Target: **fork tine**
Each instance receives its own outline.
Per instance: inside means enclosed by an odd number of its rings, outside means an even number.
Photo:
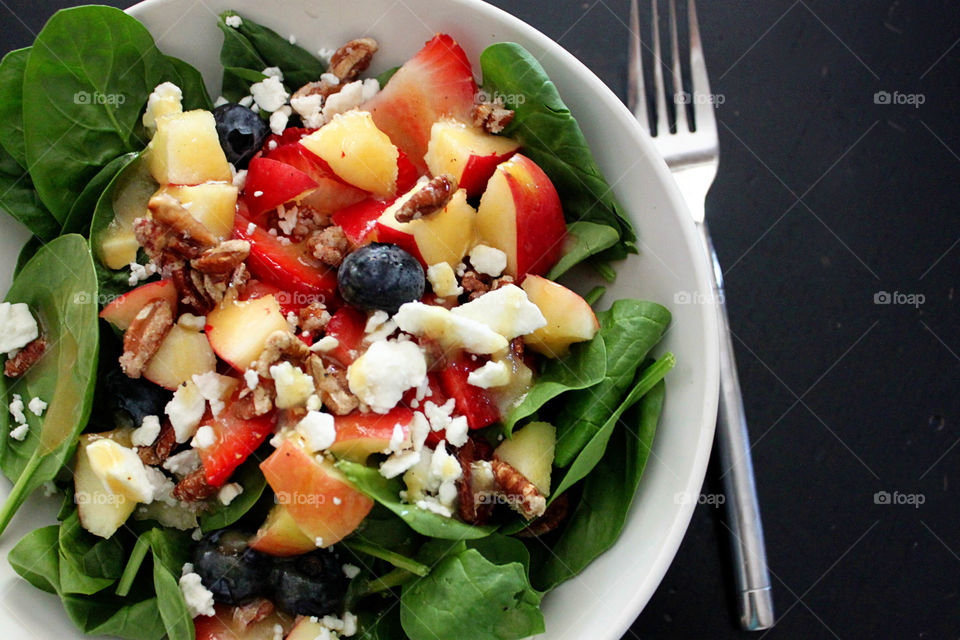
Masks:
[[[676,0],[669,0],[669,22],[671,38],[673,99],[677,132],[689,131],[685,103],[685,99],[681,71],[681,64],[679,52],[676,7]]]
[[[713,104],[703,52],[695,4],[695,0],[688,0],[688,6],[690,41],[690,55],[693,113],[697,131],[716,131],[716,124]]]
[[[652,0],[652,16],[653,50],[654,62],[653,60],[655,104],[654,117],[656,124],[656,135],[666,135],[670,134],[669,125],[669,113],[667,112],[663,74],[663,62],[661,52],[659,29],[658,0]]]
[[[650,123],[647,110],[647,102],[643,75],[642,58],[642,42],[640,34],[638,0],[631,0],[629,53],[628,86],[628,106],[645,131],[650,134]]]

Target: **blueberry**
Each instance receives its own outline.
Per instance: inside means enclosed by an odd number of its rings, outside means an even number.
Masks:
[[[342,562],[337,553],[329,549],[320,549],[311,553],[287,559],[278,560],[274,565],[270,575],[270,582],[273,588],[273,600],[276,605],[290,614],[321,617],[326,615],[339,613],[349,583],[342,569]]]
[[[241,105],[230,103],[216,108],[213,113],[216,121],[216,128],[220,141],[228,162],[232,163],[237,169],[246,168],[251,158],[263,145],[266,139],[271,132],[266,122],[257,114],[250,109]]]
[[[105,375],[103,381],[103,393],[101,397],[112,414],[121,413],[128,415],[135,426],[140,426],[144,418],[149,415],[162,416],[165,407],[172,397],[171,393],[155,384],[144,379],[131,379],[118,368],[111,368]]]
[[[338,282],[340,292],[345,301],[359,308],[369,310],[384,310],[393,315],[402,304],[422,298],[425,288],[424,270],[414,257],[396,245],[384,243],[371,243],[348,255],[339,269]]]
[[[249,534],[230,530],[221,530],[209,534],[202,539],[194,553],[194,571],[200,575],[203,585],[212,592],[215,600],[222,603],[231,605],[241,603],[266,592],[269,573],[271,567],[270,558],[248,547]]]

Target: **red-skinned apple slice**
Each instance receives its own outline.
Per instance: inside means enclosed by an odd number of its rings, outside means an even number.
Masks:
[[[293,439],[286,439],[277,450],[259,466],[278,499],[278,503],[285,506],[301,531],[319,547],[328,547],[344,538],[355,530],[373,507],[373,501],[355,488],[330,461],[310,455]]]
[[[567,354],[571,344],[592,339],[599,329],[599,323],[593,310],[583,298],[571,290],[557,283],[536,275],[528,275],[521,285],[530,300],[540,309],[547,321],[547,325],[524,337],[524,343],[533,350],[552,358],[558,358]]]
[[[462,355],[459,359],[449,364],[440,374],[440,383],[446,396],[454,398],[456,407],[456,414],[466,416],[470,429],[480,429],[500,419],[500,414],[494,399],[489,391],[469,384],[467,379],[470,373],[482,366],[482,362],[474,361]]]
[[[290,331],[289,325],[275,298],[271,294],[263,297],[243,302],[228,297],[206,316],[206,335],[214,351],[225,361],[240,372],[245,371],[262,353],[271,334],[277,331]]]
[[[509,160],[499,165],[488,183],[477,212],[476,225],[481,241],[506,252],[508,261],[506,273],[519,279],[529,273],[542,274],[549,270],[561,256],[566,238],[566,226],[559,197],[551,181],[538,165],[524,155],[516,154]]]
[[[127,329],[137,314],[149,303],[157,299],[164,299],[170,304],[174,317],[177,317],[178,293],[172,280],[167,279],[144,284],[115,299],[101,311],[100,316],[118,329],[123,330]]]
[[[264,142],[263,149],[269,152],[273,149],[285,145],[299,142],[301,138],[314,132],[317,129],[305,128],[292,127],[285,129],[281,135],[273,134],[269,135]],[[271,143],[277,143],[272,147]]]
[[[295,143],[281,146],[266,154],[266,158],[287,164],[304,173],[316,182],[316,186],[296,202],[309,206],[321,214],[329,214],[360,201],[369,196],[366,192],[347,183],[338,177],[326,162],[301,144]]]
[[[344,416],[335,416],[336,440],[329,450],[334,456],[362,464],[365,464],[370,455],[384,451],[389,447],[396,425],[402,429],[405,441],[409,442],[410,433],[409,426],[413,418],[413,411],[399,405],[386,414],[366,413],[355,412]]]
[[[387,207],[391,204],[392,200],[383,200],[372,198],[367,198],[355,204],[339,210],[333,214],[332,219],[334,223],[342,228],[347,237],[354,246],[360,246],[370,241],[369,237],[376,228],[377,222]]]
[[[345,367],[350,365],[360,354],[361,344],[365,335],[365,329],[367,321],[367,315],[358,309],[345,305],[335,312],[325,328],[325,336],[334,338],[338,340],[338,346],[326,354],[328,356],[338,361]]]
[[[438,34],[425,45],[423,49],[401,67],[378,94],[361,106],[370,111],[377,126],[389,136],[394,143],[408,155],[411,161],[422,173],[427,166],[423,159],[429,145],[431,125],[445,116],[469,122],[477,90],[467,55],[453,38],[445,34]]]
[[[232,606],[221,604],[215,605],[215,614],[211,616],[199,616],[193,619],[195,630],[195,640],[276,640],[278,633],[281,638],[296,626],[292,616],[270,606],[271,612],[261,617],[252,614],[239,613],[241,608],[251,606],[252,602],[246,605]],[[255,621],[250,622],[252,616]]]
[[[243,197],[249,217],[256,218],[289,201],[301,198],[318,187],[317,182],[304,172],[286,163],[257,155],[250,162]]]
[[[302,532],[285,506],[280,503],[272,507],[265,521],[258,530],[256,535],[250,543],[251,548],[266,554],[276,556],[293,556],[309,552],[316,548],[315,541]]]
[[[422,189],[424,185],[418,185],[387,208],[377,222],[377,241],[396,244],[414,256],[426,267],[443,262],[455,267],[472,247],[475,240],[475,225],[476,211],[467,203],[465,190],[458,190],[443,210],[420,219],[405,223],[397,222],[395,213],[416,190]]]
[[[469,197],[478,197],[482,195],[490,178],[498,165],[507,160],[520,148],[519,143],[509,138],[490,134],[478,127],[451,120],[443,120],[433,124],[430,141],[424,158],[431,175],[448,174],[457,179],[460,187],[466,190]]]

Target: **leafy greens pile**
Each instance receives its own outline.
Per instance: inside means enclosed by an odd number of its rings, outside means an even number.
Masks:
[[[51,401],[44,419],[29,415],[29,437],[22,443],[0,435],[0,469],[16,486],[0,514],[0,531],[31,491],[55,479],[64,499],[57,523],[29,533],[8,555],[12,568],[37,588],[59,595],[70,618],[85,633],[145,640],[194,640],[194,627],[177,581],[192,546],[191,536],[170,526],[161,513],[147,512],[105,541],[80,527],[71,483],[63,477],[81,432],[111,429],[110,418],[97,412],[105,364],[119,347],[117,335],[98,323],[98,299],[130,290],[125,273],[108,269],[93,257],[89,240],[114,219],[113,193],[128,171],[133,171],[148,139],[140,120],[146,98],[156,85],[169,80],[183,89],[185,108],[212,108],[200,74],[189,64],[161,53],[147,30],[133,18],[110,7],[90,6],[61,11],[49,20],[32,47],[10,52],[0,66],[0,206],[34,234],[22,251],[8,301],[27,302],[39,318],[51,347],[41,362],[8,389],[0,376],[5,403],[16,393]],[[401,503],[399,479],[387,480],[374,468],[340,460],[337,467],[377,504],[360,529],[341,544],[365,569],[350,585],[346,605],[361,616],[361,639],[510,640],[545,631],[539,604],[544,594],[579,572],[614,543],[624,525],[651,447],[664,398],[664,376],[674,363],[671,354],[652,362],[648,357],[670,324],[670,312],[656,303],[622,300],[597,315],[602,328],[592,341],[576,345],[565,359],[548,361],[527,397],[498,428],[508,438],[518,423],[534,417],[554,422],[558,433],[554,498],[565,494],[570,501],[567,523],[545,538],[517,537],[527,524],[518,517],[495,526],[473,526]],[[635,251],[635,233],[594,161],[579,127],[539,63],[518,44],[490,46],[480,58],[484,91],[525,96],[505,134],[515,138],[552,179],[564,202],[572,243],[549,277],[553,279],[588,258],[606,276],[613,271],[606,263]],[[247,95],[266,67],[278,66],[292,87],[317,79],[327,64],[266,27],[245,18],[237,29],[226,25],[230,12],[221,15],[223,95],[234,102]],[[204,533],[231,525],[256,526],[275,500],[253,456],[234,477],[245,489],[238,499],[203,514],[197,523]],[[9,414],[0,411],[0,434],[9,431]]]

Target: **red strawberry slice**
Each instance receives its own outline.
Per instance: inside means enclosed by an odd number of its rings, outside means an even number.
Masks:
[[[334,313],[327,325],[324,335],[338,339],[339,345],[327,354],[345,366],[349,366],[359,355],[362,341],[365,335],[365,329],[367,321],[367,315],[358,309],[350,306],[344,306]]]
[[[266,139],[263,146],[263,150],[269,153],[271,150],[271,143],[276,143],[276,147],[282,146],[299,142],[301,138],[314,132],[317,129],[291,127],[284,130],[281,135],[273,134],[269,135]]]
[[[207,419],[203,424],[212,427],[216,436],[216,444],[199,450],[207,483],[215,487],[222,486],[230,477],[236,468],[273,433],[276,421],[276,414],[272,413],[247,420],[238,417],[233,410],[233,405],[229,405],[218,416]]]
[[[239,300],[243,301],[252,300],[264,297],[268,295],[273,295],[280,307],[283,314],[287,316],[290,312],[297,314],[306,304],[305,296],[298,296],[273,285],[262,281],[253,279],[248,281],[243,288]]]
[[[451,117],[469,122],[477,88],[466,54],[453,38],[445,34],[438,34],[415,56],[404,64],[377,95],[363,105],[364,109],[370,111],[376,125],[389,136],[394,143],[408,155],[410,160],[422,174],[426,172],[424,159],[433,123],[444,117]]]
[[[411,161],[407,155],[402,149],[398,149],[398,174],[396,184],[396,194],[403,194],[409,191],[417,182],[420,176],[416,166]]]
[[[478,429],[487,426],[500,419],[499,411],[491,394],[485,389],[471,385],[467,381],[470,372],[481,367],[485,363],[479,360],[473,361],[469,356],[461,355],[461,357],[447,366],[440,374],[440,380],[443,390],[447,397],[454,397],[456,406],[455,413],[466,417],[470,429]]]
[[[313,259],[305,243],[295,243],[285,244],[262,228],[251,224],[241,206],[235,218],[234,238],[249,241],[251,248],[247,262],[247,267],[254,278],[278,288],[296,294],[304,294],[300,301],[301,305],[319,301],[327,304],[336,303],[337,280],[336,273],[328,269]]]
[[[385,210],[393,201],[368,198],[353,205],[343,208],[333,214],[332,219],[335,224],[341,227],[353,245],[358,246],[365,244],[370,234],[377,226],[377,221],[382,215]]]
[[[243,197],[251,217],[256,218],[282,204],[301,197],[306,193],[317,188],[317,182],[306,173],[288,164],[264,157],[256,156],[250,162]]]
[[[367,192],[350,185],[342,180],[333,172],[328,163],[299,143],[295,143],[281,146],[267,153],[266,158],[286,164],[306,174],[316,183],[316,187],[301,200],[303,204],[311,207],[321,214],[328,214],[362,200],[368,196]]]

